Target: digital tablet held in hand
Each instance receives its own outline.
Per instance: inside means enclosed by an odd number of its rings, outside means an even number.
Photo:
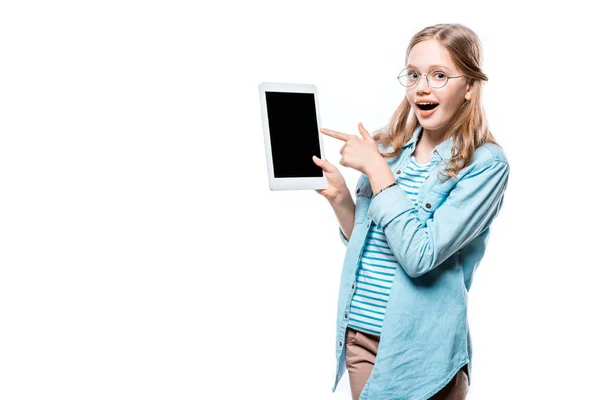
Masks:
[[[265,82],[259,84],[259,92],[263,126],[269,184],[270,190],[326,189],[328,185],[322,169],[312,159],[313,155],[324,159],[322,135],[320,131],[320,125],[319,106],[316,86],[312,84],[305,84]]]

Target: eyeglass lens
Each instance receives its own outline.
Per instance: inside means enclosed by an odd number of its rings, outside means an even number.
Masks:
[[[431,70],[427,75],[427,77],[429,84],[432,88],[441,88],[447,83],[448,77],[446,73],[440,70]],[[421,75],[413,69],[409,68],[406,68],[399,74],[398,79],[402,85],[408,87],[412,86],[416,84]]]

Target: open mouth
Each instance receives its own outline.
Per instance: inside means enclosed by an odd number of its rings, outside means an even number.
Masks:
[[[436,103],[416,103],[416,104],[419,109],[429,111],[427,110],[432,110],[438,106],[440,104]]]

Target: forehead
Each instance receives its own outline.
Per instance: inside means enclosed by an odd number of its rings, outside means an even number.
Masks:
[[[448,51],[440,44],[435,40],[429,39],[431,40],[426,40],[415,45],[410,51],[407,60],[407,66],[409,66],[421,70],[428,70],[434,67],[442,67],[451,70],[457,69],[451,59]]]

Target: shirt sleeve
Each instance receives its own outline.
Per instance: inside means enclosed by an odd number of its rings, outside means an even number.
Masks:
[[[400,186],[396,185],[382,192],[373,199],[369,211],[369,218],[383,230],[391,250],[398,262],[410,277],[416,278],[434,269],[489,227],[501,208],[510,170],[509,163],[493,158],[473,166],[456,184],[448,194],[435,194],[445,197],[423,226],[417,215],[418,211]]]

